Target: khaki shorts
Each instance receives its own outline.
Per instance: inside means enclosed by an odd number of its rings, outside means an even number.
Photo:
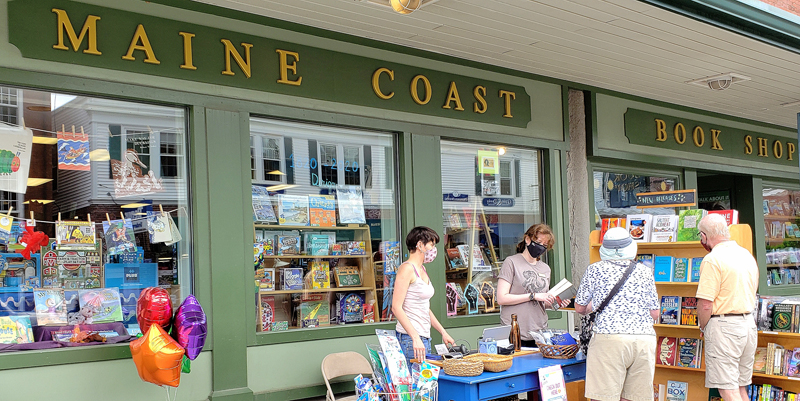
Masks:
[[[655,368],[655,354],[657,338],[652,335],[607,334],[594,333],[589,345],[586,366],[585,398],[601,401],[618,401],[623,398],[633,401],[651,401],[653,397],[653,380]]]
[[[751,384],[755,351],[757,346],[757,330],[752,314],[741,316],[712,317],[705,328],[704,339],[704,345],[706,362],[706,372],[705,387],[714,388],[732,390]]]

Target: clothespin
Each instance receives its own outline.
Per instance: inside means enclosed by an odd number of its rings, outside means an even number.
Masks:
[[[63,125],[62,123],[62,128],[61,132],[64,133],[66,132],[65,127],[64,123]]]
[[[111,223],[110,217],[108,213],[106,213],[107,221],[109,224],[110,227]]]
[[[161,204],[157,205],[159,206],[159,209],[162,216],[165,216],[166,215]]]
[[[90,214],[87,214],[87,222],[91,223],[92,221],[91,222],[91,218]]]
[[[30,214],[30,219],[33,223],[34,226],[35,224],[34,212],[31,209]]]
[[[58,216],[57,221],[60,222],[62,221],[61,213],[59,212],[58,211]]]
[[[75,133],[75,127],[73,124],[72,127],[71,133],[74,135]]]
[[[26,128],[24,117],[22,117],[21,120],[21,125],[23,129],[27,129]]]
[[[80,129],[82,136],[82,138],[85,138],[85,134],[86,136],[84,129],[84,128],[81,124]]]
[[[123,225],[125,222],[125,217],[123,212],[121,211],[120,213],[122,221],[123,221]]]
[[[10,218],[11,217],[11,213],[13,210],[13,206],[14,205],[10,206],[8,211],[6,215],[6,217]]]

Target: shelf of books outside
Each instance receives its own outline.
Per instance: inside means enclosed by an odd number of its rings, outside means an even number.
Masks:
[[[363,291],[369,291],[373,290],[373,287],[334,287],[336,288],[312,289],[288,290],[259,290],[259,293],[265,295],[297,294],[312,293],[342,292]]]
[[[655,364],[656,368],[671,370],[675,370],[691,372],[705,372],[705,365],[701,368],[693,368],[677,366],[671,366],[667,365]]]
[[[792,216],[772,215],[764,215],[764,219],[767,220],[779,220],[792,221],[800,219],[800,216]]]
[[[691,325],[682,325],[662,324],[653,324],[654,328],[674,329],[687,330],[699,330],[699,326]]]
[[[301,231],[319,231],[342,230],[369,230],[369,227],[365,225],[355,224],[336,226],[298,226],[286,225],[264,224],[254,224],[255,229],[262,229],[278,231],[298,230]]]

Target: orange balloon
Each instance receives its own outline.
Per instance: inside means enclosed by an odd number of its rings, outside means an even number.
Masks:
[[[131,342],[130,347],[132,357],[140,377],[144,381],[160,385],[165,385],[175,387],[179,387],[182,360],[185,350],[158,325],[152,324],[145,335]]]

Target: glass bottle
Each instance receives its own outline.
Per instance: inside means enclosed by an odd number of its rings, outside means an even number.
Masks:
[[[511,331],[509,337],[509,342],[514,345],[514,351],[521,351],[521,344],[520,329],[519,325],[517,321],[517,317],[516,313],[511,315],[512,320],[511,325]]]

